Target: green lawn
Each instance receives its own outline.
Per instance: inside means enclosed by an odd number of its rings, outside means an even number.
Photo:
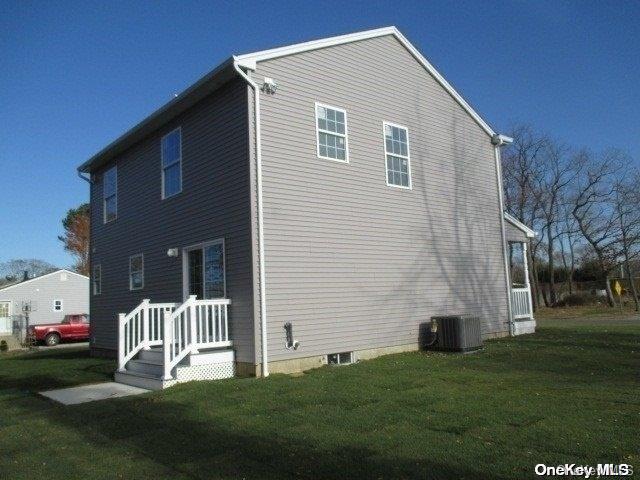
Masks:
[[[0,367],[0,478],[85,478],[89,479],[182,478],[277,479],[288,478],[365,479],[394,478],[532,478],[535,464],[593,463],[630,463],[640,472],[640,345],[640,323],[612,321],[573,321],[546,320],[536,335],[487,342],[484,352],[470,355],[410,353],[394,355],[350,366],[317,369],[299,377],[275,375],[266,380],[244,379],[186,384],[161,392],[70,407],[59,406],[32,393],[38,389],[107,380],[114,366],[110,361],[88,358],[84,352],[63,350],[1,357]]]
[[[604,305],[592,305],[565,307],[542,307],[535,313],[536,319],[549,320],[572,319],[591,321],[603,317],[610,319],[616,320],[631,319],[640,320],[640,315],[637,313],[632,305],[628,304],[621,308],[619,306],[611,307]]]

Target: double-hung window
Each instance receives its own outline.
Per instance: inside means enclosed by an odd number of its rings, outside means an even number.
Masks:
[[[117,167],[115,166],[105,172],[103,176],[103,219],[105,223],[115,220],[117,217]]]
[[[93,268],[92,284],[93,294],[97,295],[101,294],[101,266],[100,264],[96,264]]]
[[[338,108],[316,103],[317,153],[318,157],[340,161],[348,162],[347,127],[347,120],[346,111]]]
[[[182,157],[181,142],[181,129],[177,128],[163,137],[161,141],[161,157],[162,179],[162,198],[164,199],[180,193],[182,189],[182,172],[181,161]]]
[[[59,299],[55,299],[53,302],[53,311],[58,312],[63,310],[63,300]]]
[[[144,286],[144,261],[143,254],[137,254],[129,257],[129,282],[130,290],[141,290]]]
[[[409,150],[408,128],[402,126],[384,122],[383,125],[384,135],[385,155],[387,178],[387,185],[410,189],[411,187],[411,176]]]

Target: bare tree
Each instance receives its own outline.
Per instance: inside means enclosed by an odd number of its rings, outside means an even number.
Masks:
[[[608,150],[599,159],[587,151],[583,151],[578,154],[584,167],[574,185],[574,193],[572,201],[572,214],[582,235],[591,247],[598,260],[602,275],[604,279],[608,302],[611,307],[615,305],[610,283],[610,275],[612,270],[616,265],[620,256],[619,243],[620,236],[618,219],[615,211],[611,206],[611,200],[616,180],[616,173],[620,171],[621,159],[621,153],[616,150]]]
[[[581,237],[579,229],[576,221],[572,214],[571,204],[567,200],[561,209],[561,214],[559,227],[560,231],[560,237],[559,241],[561,252],[561,257],[565,270],[567,273],[568,291],[570,295],[574,293],[573,285],[575,273],[577,265],[577,250],[580,244]]]
[[[0,274],[5,282],[12,282],[22,280],[24,277],[31,278],[45,274],[56,270],[55,266],[45,261],[37,259],[14,259],[0,264]]]
[[[518,125],[510,129],[510,136],[514,139],[513,143],[506,148],[502,156],[502,169],[504,178],[505,200],[505,208],[519,220],[535,229],[541,214],[539,197],[536,193],[535,189],[539,183],[538,179],[544,174],[544,170],[540,155],[546,143],[546,137],[535,132],[530,125]],[[538,237],[530,240],[526,261],[528,261],[530,266],[529,273],[534,309],[538,307],[539,290],[537,260],[542,239]]]
[[[620,234],[620,248],[622,255],[622,261],[628,278],[630,282],[630,288],[634,302],[636,311],[640,311],[640,305],[631,267],[631,263],[640,253],[640,174],[636,172],[636,174],[619,178],[614,185],[614,189],[612,199],[613,208],[618,222],[618,226]]]
[[[541,232],[546,237],[549,283],[549,294],[548,305],[556,304],[557,298],[555,279],[555,250],[558,239],[563,235],[563,231],[560,227],[561,213],[567,202],[569,187],[576,178],[582,167],[582,163],[579,158],[570,157],[568,148],[547,138],[541,156],[543,163],[544,173],[535,179],[537,183],[534,189],[534,193],[537,197],[542,215],[541,220]]]

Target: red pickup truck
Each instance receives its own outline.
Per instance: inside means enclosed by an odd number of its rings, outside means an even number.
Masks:
[[[89,316],[86,314],[71,314],[65,316],[62,322],[57,324],[48,324],[34,325],[29,327],[28,335],[33,342],[43,342],[48,346],[54,346],[58,344],[62,341],[74,341],[89,340],[90,334],[90,327]]]

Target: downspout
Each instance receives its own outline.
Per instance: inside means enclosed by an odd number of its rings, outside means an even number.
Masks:
[[[260,123],[260,90],[258,86],[241,68],[235,55],[233,61],[234,68],[238,73],[248,84],[254,91],[254,109],[256,164],[257,189],[258,227],[259,261],[260,314],[261,322],[261,334],[262,376],[266,378],[269,374],[268,367],[267,332],[266,286],[265,273],[264,236],[263,219],[262,182],[261,128]]]
[[[509,332],[510,336],[514,336],[514,324],[512,308],[511,291],[511,283],[508,259],[508,246],[506,236],[504,214],[503,184],[502,180],[501,157],[501,146],[507,145],[512,143],[514,140],[503,135],[496,134],[491,137],[491,142],[494,146],[494,152],[496,167],[497,184],[499,197],[501,237],[502,239],[503,261],[505,274],[505,282],[507,298]]]

